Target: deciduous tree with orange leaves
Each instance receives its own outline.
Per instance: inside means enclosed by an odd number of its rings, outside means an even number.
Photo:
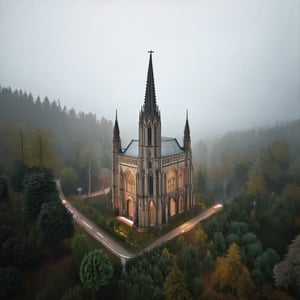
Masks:
[[[214,285],[220,289],[229,288],[240,298],[248,298],[254,293],[255,289],[255,285],[249,273],[248,269],[241,261],[240,249],[237,244],[233,243],[228,249],[226,257],[218,257],[216,261],[216,266],[215,270],[212,275],[212,281]]]

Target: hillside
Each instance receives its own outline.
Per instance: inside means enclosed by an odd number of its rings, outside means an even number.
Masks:
[[[73,108],[69,109],[62,107],[59,101],[50,101],[46,96],[42,101],[38,96],[35,100],[32,95],[18,90],[12,91],[11,88],[0,88],[0,134],[1,138],[0,153],[0,172],[7,173],[13,160],[19,158],[20,138],[20,134],[22,134],[22,140],[25,146],[25,150],[28,150],[34,131],[38,128],[45,130],[49,135],[51,147],[55,153],[55,157],[50,166],[58,177],[62,169],[66,166],[72,167],[83,180],[85,176],[83,169],[79,162],[80,158],[88,147],[95,149],[97,164],[97,170],[94,171],[96,179],[93,185],[96,186],[98,177],[101,169],[111,167],[111,160],[112,122],[103,118],[99,121],[95,115],[91,113],[76,112]]]

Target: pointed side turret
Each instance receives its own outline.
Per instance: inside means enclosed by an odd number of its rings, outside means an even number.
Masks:
[[[112,204],[113,208],[118,209],[120,206],[119,182],[120,178],[119,171],[119,156],[121,152],[121,144],[120,133],[117,116],[117,112],[116,110],[115,125],[114,123],[113,134],[113,145],[112,166]]]
[[[191,145],[190,132],[188,117],[188,112],[187,110],[186,117],[186,121],[184,131],[184,149],[186,150],[190,150]]]
[[[121,145],[120,132],[118,122],[117,115],[117,111],[116,109],[116,114],[114,127],[113,132],[113,152],[116,153],[121,152]]]

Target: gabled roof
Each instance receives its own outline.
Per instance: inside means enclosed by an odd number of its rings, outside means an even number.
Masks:
[[[176,138],[164,137],[161,138],[162,151],[162,155],[163,157],[173,155],[179,154],[185,152],[179,144]]]
[[[127,147],[128,148],[125,148],[122,154],[128,156],[134,157],[138,157],[138,140],[131,140],[131,141]]]
[[[176,138],[162,137],[161,140],[162,157],[164,157],[183,153],[184,151],[180,145],[179,144]],[[132,157],[138,157],[138,153],[139,141],[135,139],[136,140],[131,140],[131,141],[127,147],[123,152],[123,156],[124,155]]]

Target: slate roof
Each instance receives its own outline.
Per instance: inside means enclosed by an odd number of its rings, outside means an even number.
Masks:
[[[164,157],[179,154],[185,152],[179,144],[176,138],[162,137],[161,139],[162,153],[162,157]],[[132,157],[138,157],[138,140],[131,140],[131,141],[127,147],[123,152],[123,156],[124,155]]]
[[[134,157],[137,157],[138,155],[138,140],[131,140],[131,141],[127,147],[123,152],[123,155]]]
[[[162,145],[162,156],[168,156],[183,153],[184,151],[180,146],[176,138],[174,138],[162,137],[161,141]]]

